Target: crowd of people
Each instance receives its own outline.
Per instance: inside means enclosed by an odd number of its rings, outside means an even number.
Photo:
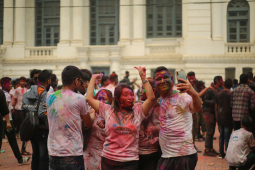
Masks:
[[[5,152],[1,148],[2,142],[8,142],[20,166],[30,160],[29,153],[26,149],[27,141],[23,141],[20,150],[17,143],[21,125],[29,112],[38,112],[39,126],[31,136],[32,154],[31,170],[60,170],[64,169],[97,170],[164,170],[172,169],[177,170],[194,170],[198,160],[198,150],[195,145],[195,140],[205,141],[205,149],[202,155],[217,157],[226,159],[230,169],[255,169],[255,115],[255,78],[251,72],[240,74],[240,81],[227,78],[224,82],[222,76],[215,76],[210,87],[205,88],[205,82],[197,80],[194,72],[187,73],[186,79],[177,78],[179,83],[175,84],[173,77],[165,66],[156,67],[152,77],[147,76],[145,67],[135,67],[141,79],[142,85],[137,84],[137,79],[129,80],[129,71],[121,81],[114,71],[109,77],[97,71],[92,74],[90,70],[78,68],[74,66],[66,66],[63,70],[61,75],[62,85],[58,87],[58,80],[55,75],[47,70],[32,70],[29,80],[24,77],[13,80],[8,77],[1,78],[0,103],[1,107],[0,128],[0,156]],[[216,122],[220,133],[219,142],[219,153],[214,149],[213,144]]]

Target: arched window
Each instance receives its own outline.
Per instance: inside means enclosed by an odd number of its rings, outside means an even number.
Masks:
[[[119,0],[90,0],[90,44],[93,45],[112,45],[117,44],[117,43],[119,39]]]
[[[181,37],[182,35],[182,0],[147,0],[146,14],[147,24],[147,38],[151,38],[170,37]]]
[[[228,5],[227,13],[228,27],[228,42],[249,42],[249,30],[250,32],[249,23],[249,5],[247,1],[245,0],[231,0]]]
[[[56,46],[59,41],[60,25],[60,0],[36,0],[35,19],[36,30],[35,33],[36,33],[35,38],[35,45],[38,46]]]

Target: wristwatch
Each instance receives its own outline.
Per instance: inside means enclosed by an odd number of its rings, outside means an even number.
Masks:
[[[146,84],[144,83],[149,82],[147,78],[144,82],[143,80],[143,84]]]

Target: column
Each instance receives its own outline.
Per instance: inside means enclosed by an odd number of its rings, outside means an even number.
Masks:
[[[70,7],[68,7],[72,4],[70,4],[70,0],[61,0],[60,3],[60,40],[59,44],[67,44],[69,47],[70,41],[70,29],[71,31],[70,26]]]
[[[144,15],[145,9],[144,11],[145,6],[140,5],[143,4],[144,4],[144,0],[134,0],[133,3],[134,7],[133,5],[133,41],[135,41],[139,42],[144,41],[144,30],[145,32],[144,23]]]
[[[12,7],[10,8],[4,8],[3,29],[3,45],[8,46],[8,45],[12,45],[13,43],[13,7],[12,9],[13,5],[13,0],[4,0],[4,7]]]
[[[218,41],[216,40],[220,41],[218,40],[223,40],[222,29],[222,21],[223,17],[221,16],[223,16],[222,11],[222,5],[224,4],[220,3],[212,3],[212,24],[211,22],[212,26],[212,39]],[[214,0],[211,2],[218,2],[218,0]]]
[[[83,44],[83,7],[79,7],[77,6],[81,6],[83,5],[83,1],[81,0],[73,0],[73,7],[74,5],[73,10],[73,40],[72,44],[75,46],[82,46]]]
[[[80,63],[80,69],[86,69],[91,70],[91,68],[89,64],[88,63],[89,58],[87,54],[88,50],[88,47],[77,47],[78,55],[78,60]]]
[[[25,0],[16,0],[15,3],[15,34],[15,45],[25,45],[26,34],[25,33],[26,27],[25,22],[26,24],[25,15],[25,7],[24,9],[26,2],[25,4]]]
[[[111,74],[114,70],[116,74],[119,75],[120,75],[120,67],[121,53],[120,55],[121,48],[119,47],[109,47],[110,56],[111,64],[110,68],[110,72]]]
[[[119,44],[130,44],[130,28],[131,24],[130,19],[130,6],[126,6],[125,5],[130,5],[130,0],[120,0],[120,19],[119,17],[120,33],[120,37]],[[124,6],[121,6],[122,5],[124,5]]]

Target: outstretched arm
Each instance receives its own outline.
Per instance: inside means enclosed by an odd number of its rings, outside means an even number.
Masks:
[[[204,96],[206,92],[208,89],[212,89],[213,91],[213,87],[209,86],[211,87],[208,87],[203,90],[198,94],[199,96],[200,97]]]
[[[96,112],[98,113],[99,111],[99,101],[95,99],[94,98],[94,89],[96,81],[96,80],[99,76],[103,76],[100,74],[94,74],[91,79],[87,90],[86,100],[88,103],[95,111]]]
[[[145,83],[146,77],[146,68],[144,67],[138,66],[140,67],[135,67],[139,72],[139,74],[143,83],[145,90],[147,98],[143,104],[142,105],[143,111],[145,116],[147,116],[147,115],[152,107],[153,106],[155,105],[156,101],[154,93],[151,86],[148,81],[146,82]]]

